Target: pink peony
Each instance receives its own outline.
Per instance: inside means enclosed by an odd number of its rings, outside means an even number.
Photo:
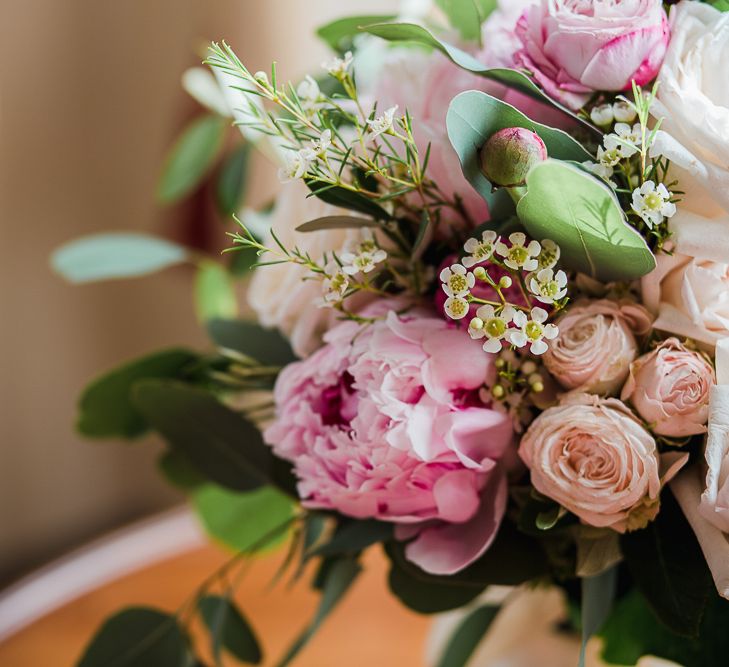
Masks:
[[[706,432],[706,425],[708,417],[710,388],[715,382],[713,366],[699,353],[688,349],[675,338],[670,338],[659,345],[656,349],[633,362],[629,378],[622,392],[622,400],[631,402],[638,413],[650,426],[655,434],[671,437],[685,437]]]
[[[629,89],[633,79],[639,86],[650,82],[658,72],[666,52],[669,39],[668,20],[661,0],[543,0],[525,10],[517,25],[517,34],[523,45],[517,56],[518,62],[531,72],[547,93],[573,109],[578,109],[586,103],[593,91],[619,91]]]
[[[425,570],[440,574],[455,573],[480,556],[493,541],[506,508],[507,492],[503,458],[513,440],[512,420],[479,400],[479,388],[494,381],[495,373],[492,358],[482,353],[479,344],[428,312],[414,311],[403,317],[389,311],[386,318],[363,328],[347,321],[327,333],[325,346],[305,360],[286,367],[279,377],[275,389],[277,421],[265,431],[265,438],[278,456],[293,462],[304,507],[330,509],[358,518],[371,518],[403,524],[397,536],[418,535],[406,548],[406,555]],[[379,303],[372,308],[388,308],[393,304]]]
[[[537,491],[554,500],[588,524],[597,527],[609,527],[619,532],[642,527],[657,514],[661,486],[685,464],[688,455],[667,454],[660,461],[655,441],[622,402],[614,398],[604,399],[586,394],[572,394],[565,398],[562,404],[544,411],[531,425],[521,442],[519,454],[530,470],[532,483]]]

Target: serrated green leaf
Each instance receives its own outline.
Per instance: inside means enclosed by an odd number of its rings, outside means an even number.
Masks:
[[[259,543],[265,537],[287,522],[293,516],[294,507],[291,499],[273,487],[267,486],[245,493],[237,493],[213,484],[206,484],[197,488],[193,495],[193,505],[205,529],[209,536],[236,551],[244,551]],[[267,550],[279,545],[286,537],[287,531],[281,530],[279,534],[273,536],[261,550]]]
[[[303,232],[309,232],[325,230],[342,229],[374,228],[380,226],[376,221],[370,218],[363,218],[352,216],[339,216],[335,215],[321,217],[304,223],[296,228],[296,231]]]
[[[563,266],[586,274],[603,282],[637,279],[651,272],[656,267],[656,261],[642,236],[628,224],[624,214],[613,192],[599,180],[575,166],[554,160],[549,160],[532,168],[527,178],[527,193],[518,204],[517,213],[522,223],[532,237],[537,239],[550,238],[561,247]]]
[[[577,141],[564,131],[552,128],[533,121],[512,106],[485,93],[477,91],[467,91],[456,96],[451,102],[447,115],[446,122],[449,138],[459,157],[464,175],[473,186],[489,204],[493,203],[497,195],[493,190],[492,185],[481,172],[479,154],[480,149],[493,134],[505,128],[520,127],[528,129],[538,134],[545,143],[549,156],[561,160],[586,161],[592,157]]]
[[[256,323],[240,320],[212,319],[207,324],[208,333],[215,344],[221,348],[231,350],[251,358],[266,366],[284,366],[297,360],[287,339],[276,330],[265,329]]]
[[[54,251],[51,256],[51,267],[72,284],[114,279],[132,278],[149,274],[189,260],[189,251],[180,245],[147,234],[128,232],[111,232],[81,238],[65,244]]]
[[[239,211],[244,202],[247,182],[247,171],[251,153],[251,145],[245,142],[228,155],[221,166],[216,185],[216,199],[219,211],[222,215],[227,217]]]
[[[231,599],[215,595],[207,595],[198,600],[198,608],[211,636],[212,652],[217,661],[223,648],[240,661],[246,664],[260,664],[263,656],[258,640],[250,625]]]
[[[473,610],[466,614],[450,637],[437,664],[437,667],[465,667],[501,609],[497,606],[491,605],[484,605]]]
[[[194,285],[194,298],[198,320],[202,323],[215,319],[232,319],[238,315],[238,302],[232,277],[227,268],[219,263],[205,260],[199,263]]]
[[[135,383],[141,380],[182,377],[186,368],[195,362],[198,358],[197,354],[181,349],[169,349],[127,363],[106,373],[88,385],[79,399],[79,414],[76,428],[83,435],[93,438],[111,438],[115,437],[132,438],[142,435],[148,428],[147,422],[132,402],[132,389]]]
[[[194,120],[186,127],[168,154],[157,190],[157,197],[160,202],[168,204],[177,201],[195,189],[212,166],[222,147],[228,123],[227,120],[216,115],[208,114]]]
[[[221,403],[207,391],[178,382],[150,380],[135,384],[132,402],[149,424],[167,440],[170,446],[183,452],[198,471],[211,481],[235,491],[249,491],[270,483],[295,497],[295,484],[290,465],[274,456],[270,447],[263,442],[261,433],[251,422]]]
[[[358,16],[350,16],[335,20],[318,28],[316,32],[317,36],[325,42],[331,48],[341,54],[348,50],[352,50],[353,38],[361,33],[360,28],[366,25],[390,21],[396,18],[396,15],[360,15]]]
[[[133,607],[122,610],[108,619],[96,633],[77,664],[77,667],[153,667],[183,667],[187,658],[187,642],[182,630],[173,616],[155,609],[143,607]]]

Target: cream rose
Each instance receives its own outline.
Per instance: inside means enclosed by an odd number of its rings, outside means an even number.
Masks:
[[[637,346],[634,332],[642,335],[650,330],[651,318],[648,312],[638,304],[630,301],[618,302],[605,299],[596,301],[575,304],[557,322],[560,333],[544,356],[544,362],[548,370],[562,386],[568,389],[600,394],[613,394],[619,391],[628,375],[630,365],[637,355]]]
[[[672,8],[670,16],[671,40],[659,77],[658,97],[653,108],[653,116],[664,119],[653,150],[671,159],[671,174],[679,180],[678,189],[686,192],[671,223],[679,249],[684,254],[720,261],[729,255],[729,94],[726,67],[729,60],[729,13],[722,13],[708,4],[683,1]]]
[[[643,301],[648,308],[658,316],[653,327],[677,335],[692,338],[710,349],[721,339],[729,335],[729,264],[693,258],[676,254],[672,256],[660,255],[657,259],[657,268],[642,280]]]
[[[571,394],[559,405],[544,412],[532,424],[521,441],[519,454],[531,473],[531,481],[536,490],[555,501],[579,517],[584,523],[597,527],[609,527],[619,532],[643,527],[658,511],[659,495],[662,484],[685,463],[687,455],[669,455],[665,462],[669,467],[662,479],[659,469],[661,464],[654,439],[620,400],[612,398],[604,399],[589,394]]]
[[[631,364],[630,374],[621,394],[622,401],[629,401],[638,413],[650,426],[653,433],[670,437],[685,437],[706,432],[709,406],[709,394],[715,380],[713,367],[701,354],[685,347],[675,337],[663,342],[653,351],[641,357]]]

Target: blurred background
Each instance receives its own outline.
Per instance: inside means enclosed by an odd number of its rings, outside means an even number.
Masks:
[[[199,109],[179,85],[184,70],[200,63],[207,40],[226,38],[252,70],[266,69],[275,58],[282,77],[297,78],[323,61],[327,52],[314,36],[314,28],[340,15],[394,10],[397,0],[266,0],[153,0],[0,0],[0,277],[0,371],[0,585],[104,532],[182,501],[157,475],[155,467],[160,445],[152,440],[135,444],[87,442],[73,433],[78,392],[92,377],[126,359],[172,345],[205,346],[205,338],[195,320],[191,300],[191,270],[178,267],[141,280],[80,286],[69,286],[49,270],[50,251],[69,239],[104,230],[145,230],[214,250],[223,244],[224,226],[210,215],[200,194],[171,209],[155,203],[155,189],[165,154],[178,132]],[[267,201],[277,185],[272,168],[256,162],[248,200],[253,205]]]

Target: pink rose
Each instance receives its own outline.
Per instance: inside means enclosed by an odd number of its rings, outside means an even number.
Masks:
[[[513,440],[512,420],[481,401],[478,389],[496,379],[492,358],[481,353],[479,344],[428,311],[411,312],[402,318],[390,311],[385,319],[363,328],[347,321],[327,333],[325,346],[305,360],[286,367],[279,377],[275,389],[277,420],[265,432],[265,438],[279,456],[292,462],[299,480],[298,490],[305,507],[333,509],[357,518],[370,517],[403,525],[396,534],[402,538],[418,535],[406,548],[406,555],[424,569],[441,575],[458,571],[480,556],[493,541],[507,505],[506,479],[501,461]],[[367,314],[393,306],[385,302],[377,302]]]
[[[590,526],[608,527],[620,532],[642,527],[657,514],[661,485],[675,474],[686,461],[687,455],[667,455],[664,461],[660,461],[655,441],[623,403],[615,398],[602,399],[588,394],[571,394],[561,404],[545,411],[532,423],[521,442],[519,454],[531,472],[531,481],[536,490],[557,502]],[[667,464],[668,468],[663,475],[658,471],[661,463]]]
[[[593,91],[619,91],[629,89],[634,79],[639,86],[650,82],[657,74],[665,55],[669,39],[668,20],[661,0],[542,0],[527,9],[518,22],[517,34],[523,44],[517,58],[521,65],[532,72],[539,84],[552,96],[573,109],[578,109],[586,103]]]
[[[569,308],[558,320],[559,334],[543,357],[546,368],[565,389],[601,394],[613,394],[618,392],[628,376],[630,365],[637,355],[635,333],[642,335],[650,331],[651,317],[643,307],[631,301],[618,302],[604,299],[596,301],[577,303]]]
[[[702,355],[685,347],[675,338],[670,338],[659,345],[655,350],[641,357],[631,364],[630,374],[621,394],[622,401],[630,401],[637,412],[649,425],[655,434],[671,437],[685,437],[706,432],[706,425],[708,417],[710,390],[715,381],[713,367]]]

